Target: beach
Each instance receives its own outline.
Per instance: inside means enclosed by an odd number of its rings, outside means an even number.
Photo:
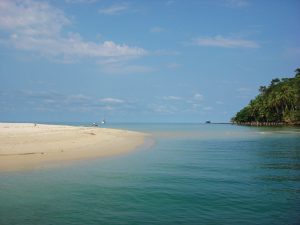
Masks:
[[[94,127],[64,126],[66,125],[51,125],[27,123],[0,123],[0,171],[20,170],[23,169],[38,168],[58,162],[68,162],[76,160],[88,159],[100,157],[109,156],[126,153],[134,150],[139,146],[143,144],[146,134],[138,132],[123,130]]]

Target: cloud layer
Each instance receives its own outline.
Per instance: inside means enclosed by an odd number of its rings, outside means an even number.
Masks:
[[[60,57],[71,61],[80,58],[105,58],[114,57],[127,59],[130,58],[144,56],[147,52],[143,48],[135,47],[131,47],[125,44],[117,44],[109,40],[102,43],[98,43],[84,40],[79,33],[65,32],[71,24],[71,20],[64,14],[64,12],[52,6],[45,2],[38,2],[31,0],[17,0],[13,1],[9,0],[2,0],[0,3],[0,29],[6,32],[6,41],[16,49],[31,51],[39,53],[42,55],[53,57]]]
[[[201,113],[214,109],[210,106],[205,104],[204,98],[202,94],[196,93],[192,95],[184,97],[171,95],[153,98],[145,101],[129,98],[109,96],[103,97],[97,97],[80,93],[67,94],[52,90],[43,91],[25,90],[18,91],[0,92],[0,112],[5,112],[26,111],[28,110],[40,112],[54,112],[58,113],[62,112],[81,113],[95,113],[124,114],[135,113],[138,109],[140,113],[148,114],[151,113],[158,115],[171,115],[177,113],[181,114],[184,113]]]
[[[129,10],[129,5],[124,3],[120,3],[122,4],[116,4],[109,6],[110,7],[100,9],[99,12],[100,14],[111,15],[118,15],[125,12]]]
[[[108,97],[101,98],[85,95],[80,93],[76,94],[65,94],[55,91],[42,91],[23,90],[15,92],[0,92],[0,112],[8,109],[13,110],[14,107],[17,110],[26,110],[28,109],[38,111],[42,111],[59,112],[63,111],[82,112],[99,112],[97,111],[106,112],[121,111],[125,109],[130,108],[130,102],[120,98]]]
[[[220,47],[223,48],[258,48],[260,47],[259,44],[254,41],[245,39],[233,38],[226,38],[220,35],[216,35],[218,36],[201,38],[194,39],[193,45],[194,44],[200,46]]]

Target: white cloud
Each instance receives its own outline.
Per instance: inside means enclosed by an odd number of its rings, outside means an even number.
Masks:
[[[78,3],[87,4],[93,3],[99,0],[65,0],[66,3],[78,4],[76,3],[80,4]]]
[[[172,105],[165,105],[153,103],[147,106],[149,110],[155,113],[166,115],[173,114],[177,112],[178,112],[178,108]]]
[[[194,38],[193,44],[200,46],[223,47],[221,48],[259,48],[260,46],[259,44],[254,41],[245,39],[235,38],[227,38],[220,36],[222,35],[218,35],[214,37],[199,38],[195,39]]]
[[[107,15],[118,15],[125,12],[129,10],[129,5],[124,3],[120,3],[122,4],[115,4],[110,6],[106,8],[99,9],[99,13]]]
[[[204,101],[204,97],[203,95],[199,93],[195,93],[194,95],[186,99],[186,103],[187,103],[193,107],[194,108],[195,108],[202,105],[203,99]]]
[[[103,98],[99,100],[100,102],[105,103],[115,104],[124,103],[125,101],[121,99],[113,98]]]
[[[160,33],[164,31],[165,31],[165,29],[161,27],[159,27],[155,26],[157,27],[152,27],[150,30],[151,33]]]
[[[177,101],[182,100],[182,98],[177,96],[164,96],[163,99],[169,101],[169,100],[173,101]]]
[[[204,97],[203,96],[202,94],[196,93],[193,98],[195,99],[193,100],[202,101]]]
[[[105,106],[101,108],[102,110],[109,111],[113,111],[116,109],[114,107],[110,106]]]
[[[91,97],[81,94],[74,94],[76,95],[71,95],[66,97],[66,102],[71,103],[79,103],[86,102],[91,100]]]
[[[2,0],[0,3],[0,28],[8,33],[7,42],[17,49],[40,53],[42,55],[58,58],[62,58],[71,62],[79,58],[102,58],[100,59],[115,57],[123,59],[138,57],[145,55],[147,51],[138,47],[131,47],[125,44],[117,44],[112,41],[105,41],[102,43],[98,43],[84,40],[79,33],[68,33],[67,36],[64,32],[71,23],[70,19],[60,10],[52,6],[45,2],[38,2],[31,0],[27,0],[23,1],[19,0],[12,1],[8,0]]]
[[[250,5],[250,2],[247,0],[224,0],[225,5],[232,8],[242,8],[246,7]]]
[[[69,25],[70,21],[64,14],[61,10],[55,8],[44,2],[38,2],[27,0],[22,1],[18,0],[13,1],[11,0],[2,0],[0,3],[0,27],[7,30],[12,32],[12,35],[16,36],[21,34],[28,36],[47,36],[49,37],[57,35],[59,33],[63,26]]]
[[[22,90],[23,91],[12,92],[14,91],[0,93],[2,95],[6,96],[0,99],[1,108],[9,108],[13,107],[34,110],[53,111],[57,112],[64,111],[82,111],[97,112],[102,110],[106,110],[118,112],[130,109],[132,103],[126,100],[121,98],[117,98],[109,97],[100,98],[79,93],[80,94],[65,94],[50,90],[44,91]],[[7,101],[1,104],[1,99],[7,99]]]

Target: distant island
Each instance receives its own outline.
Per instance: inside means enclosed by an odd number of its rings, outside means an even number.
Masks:
[[[237,124],[246,125],[268,126],[277,125],[300,125],[300,68],[296,68],[295,73],[296,73],[294,78],[285,78],[279,79],[277,78],[272,80],[269,86],[260,86],[259,90],[260,94],[245,107],[238,112],[230,121]]]

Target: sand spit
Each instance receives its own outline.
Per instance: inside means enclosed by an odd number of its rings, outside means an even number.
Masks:
[[[108,156],[125,153],[133,150],[144,143],[146,134],[130,131],[104,128],[90,127],[63,126],[59,125],[50,125],[23,123],[0,123],[0,171],[7,170],[17,170],[31,168],[37,168],[49,163],[85,159]]]

